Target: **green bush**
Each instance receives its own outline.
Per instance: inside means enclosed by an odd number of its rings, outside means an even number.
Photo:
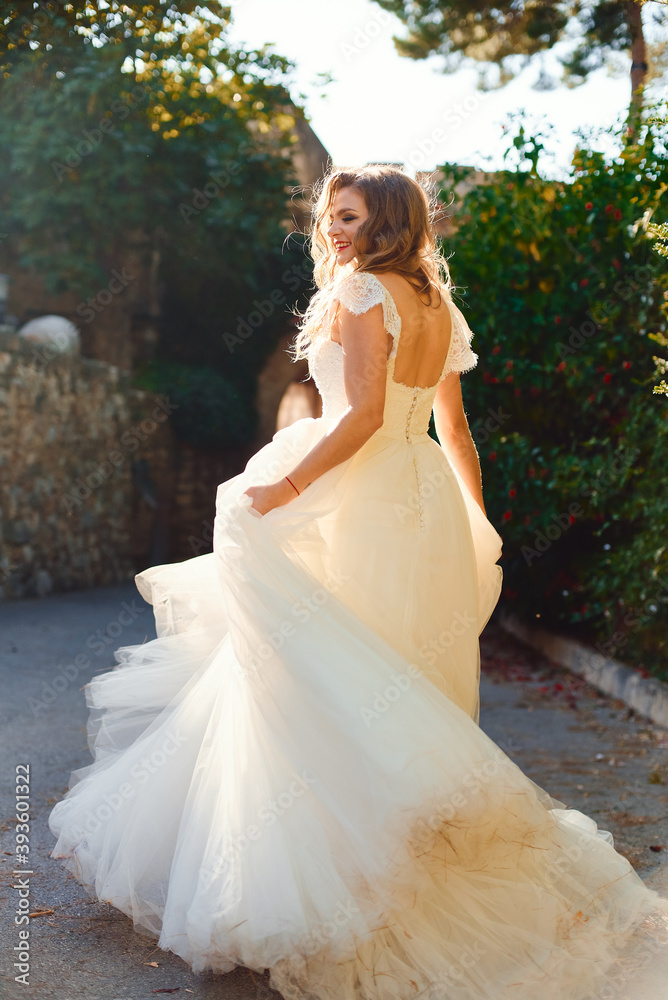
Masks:
[[[467,410],[480,455],[488,515],[504,539],[504,603],[525,619],[568,632],[597,646],[602,652],[660,676],[668,676],[668,552],[666,544],[668,505],[666,397],[652,394],[654,343],[647,334],[666,330],[668,283],[665,261],[653,251],[646,225],[668,182],[666,142],[645,124],[635,145],[620,128],[607,131],[618,135],[620,152],[614,157],[597,150],[595,138],[581,139],[569,177],[559,182],[539,172],[540,134],[531,138],[519,124],[506,152],[518,157],[519,167],[497,172],[488,183],[476,185],[465,197],[456,233],[445,242],[456,286],[468,290],[470,303],[455,291],[455,297],[476,336],[473,345],[480,358],[477,373],[462,380]],[[468,176],[471,169],[445,163],[442,173],[453,180],[441,191],[444,202],[450,202],[454,185]]]
[[[226,448],[251,443],[257,430],[257,413],[247,393],[214,369],[156,362],[147,367],[134,380],[135,385],[166,396],[177,407],[170,419],[174,434],[180,439],[196,447]]]

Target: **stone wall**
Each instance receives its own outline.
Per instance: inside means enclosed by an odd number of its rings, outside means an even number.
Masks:
[[[8,330],[0,331],[0,598],[40,596],[52,591],[113,584],[132,579],[133,574],[146,566],[187,558],[210,550],[216,485],[241,470],[248,455],[235,451],[212,454],[190,448],[175,440],[169,421],[175,406],[168,400],[130,387],[128,373],[104,362],[68,355],[54,355],[26,344]]]

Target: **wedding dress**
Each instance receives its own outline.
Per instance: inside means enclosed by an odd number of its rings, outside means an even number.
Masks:
[[[270,969],[270,984],[289,1000],[579,1000],[593,996],[658,1000],[668,995],[668,900],[646,885],[591,818],[553,798],[524,774],[478,726],[479,636],[499,598],[501,540],[427,428],[437,387],[411,387],[393,379],[402,322],[390,294],[375,276],[342,269],[331,294],[358,315],[381,302],[393,346],[388,361],[384,424],[352,457],[323,474],[290,502],[260,516],[243,490],[282,478],[333,428],[346,406],[342,347],[330,338],[318,342],[309,363],[324,404],[321,418],[304,418],[281,430],[250,459],[244,471],[218,487],[213,553],[139,572],[136,585],[154,610],[158,638],[116,651],[117,665],[86,685],[89,743],[95,762],[71,774],[69,793],[53,808],[48,822],[57,842],[52,852],[96,898],[109,902],[196,970]],[[451,298],[452,336],[441,375],[474,367],[471,330]]]

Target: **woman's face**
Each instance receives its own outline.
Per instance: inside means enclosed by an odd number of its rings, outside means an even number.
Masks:
[[[332,243],[336,253],[337,264],[342,265],[347,263],[355,257],[356,253],[354,243],[355,233],[360,226],[369,216],[363,197],[359,191],[352,187],[341,188],[336,194],[332,206],[329,220],[330,224],[327,234]]]

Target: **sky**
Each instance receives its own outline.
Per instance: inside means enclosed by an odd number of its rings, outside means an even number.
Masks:
[[[506,144],[503,125],[512,130],[512,116],[525,108],[531,122],[543,128],[548,154],[540,165],[544,174],[556,177],[565,173],[577,142],[577,127],[610,126],[627,110],[630,94],[629,60],[621,57],[621,75],[613,77],[606,67],[595,72],[583,86],[570,89],[561,84],[552,91],[530,89],[542,66],[559,80],[562,72],[556,55],[569,49],[568,41],[552,52],[535,57],[514,81],[497,91],[483,92],[476,89],[477,69],[467,67],[445,76],[439,56],[417,62],[397,55],[391,36],[405,34],[402,23],[370,0],[232,0],[232,41],[255,48],[272,42],[276,52],[296,62],[290,93],[304,105],[312,127],[338,166],[354,166],[372,162],[400,162],[410,171],[430,170],[447,161],[489,170],[501,168]],[[615,150],[614,144],[603,138],[599,148]],[[323,86],[322,73],[330,73],[333,81]],[[666,97],[668,88],[662,84],[656,92]]]

